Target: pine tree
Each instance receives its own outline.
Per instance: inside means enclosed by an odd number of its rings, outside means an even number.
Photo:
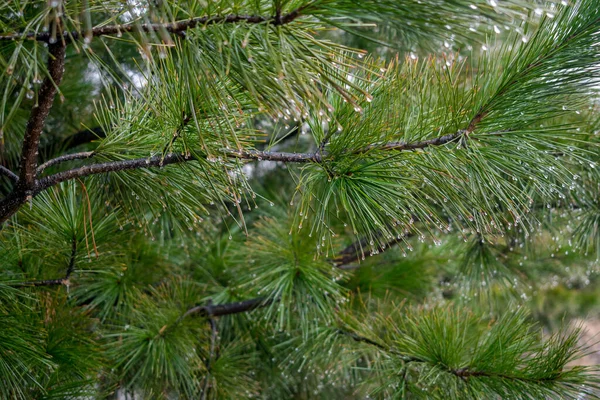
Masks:
[[[0,3],[0,89],[0,398],[5,399],[283,399],[414,398],[441,399],[586,399],[600,396],[600,370],[575,364],[589,349],[578,341],[580,330],[559,321],[598,308],[598,260],[600,245],[598,88],[600,83],[600,9],[596,0],[575,0],[542,3],[525,0],[195,0],[189,1],[5,0]]]

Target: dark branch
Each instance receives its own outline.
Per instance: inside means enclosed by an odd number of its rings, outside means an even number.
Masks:
[[[3,175],[7,177],[14,182],[18,182],[19,178],[18,176],[9,169],[1,165],[0,166],[0,175]]]
[[[93,151],[86,152],[76,153],[63,155],[50,160],[42,164],[38,167],[36,171],[36,175],[41,174],[45,169],[58,164],[69,161],[85,159],[93,157],[96,153]]]
[[[65,55],[66,50],[65,45],[61,40],[57,42],[49,45],[48,66],[48,70],[49,76],[44,79],[38,94],[38,104],[33,108],[26,126],[21,157],[20,168],[19,190],[24,191],[28,191],[33,188],[35,181],[35,172],[37,164],[40,137],[47,117],[53,104],[59,85],[64,75]]]
[[[364,250],[369,244],[370,238],[364,238],[353,243],[342,250],[337,257],[332,260],[332,263],[338,268],[346,270],[358,268],[356,266],[351,264],[358,262],[364,255]],[[384,243],[379,243],[376,248],[378,254],[401,242],[411,236],[403,236],[399,238],[395,237],[390,239]]]
[[[186,312],[183,316],[183,318],[192,315],[198,315],[206,317],[216,317],[246,312],[272,304],[273,300],[265,297],[259,297],[257,298],[251,299],[233,303],[212,305],[214,304],[193,307]]]
[[[156,167],[162,167],[168,165],[194,161],[199,159],[195,156],[188,154],[169,153],[163,156],[159,155],[147,158],[142,158],[108,162],[104,163],[88,165],[50,175],[39,180],[35,192],[36,194],[63,181],[99,174],[120,171]],[[234,158],[269,161],[292,162],[298,163],[317,162],[318,158],[313,154],[257,151],[259,150],[248,150],[246,151],[233,151],[228,154],[229,157]],[[57,159],[51,159],[47,163],[55,164]],[[82,157],[90,152],[78,153]]]
[[[65,275],[65,277],[57,279],[42,280],[22,282],[12,284],[8,284],[8,286],[15,287],[30,287],[53,286],[57,286],[62,285],[69,286],[70,282],[69,280],[71,275],[74,270],[75,266],[76,255],[77,249],[77,242],[76,238],[72,238],[72,250],[70,256],[69,261]]]
[[[17,191],[12,193],[0,202],[0,223],[5,221],[25,203],[27,196],[33,196],[50,187],[65,181],[97,174],[145,168],[160,167],[171,164],[175,164],[197,160],[197,157],[189,154],[182,154],[170,153],[163,156],[159,155],[148,158],[131,159],[88,165],[51,175],[34,182],[36,186],[26,192],[26,196],[21,192]],[[319,152],[311,153],[274,152],[255,150],[230,150],[226,153],[226,157],[262,161],[271,161],[287,163],[322,163],[324,155]],[[385,145],[371,145],[368,149],[381,148],[379,149],[401,151],[442,145],[458,139],[469,132],[468,130],[420,142],[407,143],[389,143]],[[74,155],[62,156],[48,161],[44,164],[44,168],[49,165],[54,165],[64,160],[75,159],[88,158],[90,153],[85,152]]]
[[[274,25],[282,25],[291,23],[301,15],[303,6],[278,18],[254,15],[241,15],[231,14],[223,16],[209,16],[193,18],[183,21],[168,23],[134,23],[119,25],[110,25],[93,28],[89,31],[78,31],[64,32],[62,36],[66,42],[84,37],[94,37],[134,32],[148,32],[163,31],[174,34],[179,34],[195,27],[217,24],[239,23],[241,22],[251,24],[271,23]],[[52,36],[51,32],[46,32],[40,33],[30,32],[28,33],[20,33],[0,35],[0,40],[20,40],[24,39],[48,42],[52,39],[59,39]]]
[[[156,167],[160,167],[168,165],[192,161],[197,159],[190,155],[171,153],[163,156],[155,156],[147,158],[142,158],[109,162],[97,164],[88,165],[57,173],[40,179],[36,188],[36,194],[59,183],[69,180],[88,176],[92,175],[118,171]],[[53,162],[53,159],[47,162]]]
[[[355,333],[346,331],[340,329],[339,328],[338,333],[342,334],[351,338],[355,341],[368,344],[376,347],[380,349],[385,351],[389,351],[389,348],[377,342],[365,337],[359,335]]]
[[[48,64],[48,75],[43,81],[38,94],[38,103],[32,110],[25,129],[20,166],[20,175],[15,189],[7,196],[0,201],[0,225],[18,211],[20,207],[36,194],[35,189],[38,185],[36,181],[36,171],[40,137],[47,117],[53,104],[60,83],[64,74],[65,55],[66,51],[64,42],[59,41],[49,45]]]
[[[209,356],[205,362],[207,374],[205,375],[204,380],[203,388],[201,396],[201,400],[205,400],[207,395],[210,383],[210,378],[211,368],[214,360],[216,356],[216,345],[218,337],[218,333],[217,324],[214,318],[210,317],[209,316],[208,320],[211,330],[210,347],[209,352]]]

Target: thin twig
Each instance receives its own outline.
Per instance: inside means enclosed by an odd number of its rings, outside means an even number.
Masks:
[[[364,253],[363,248],[368,246],[369,238],[364,238],[355,242],[348,246],[339,253],[338,256],[333,259],[332,262],[336,267],[345,270],[349,270],[358,268],[358,264],[354,264],[364,257]],[[378,254],[383,252],[396,244],[401,243],[412,235],[404,235],[399,238],[395,236],[384,243],[379,243],[376,249]]]
[[[63,278],[56,279],[42,280],[30,281],[8,284],[8,286],[15,287],[30,287],[53,286],[57,286],[61,285],[70,286],[70,277],[74,270],[75,266],[76,257],[77,249],[77,239],[74,237],[72,240],[72,249],[69,260],[65,275]]]
[[[185,110],[182,115],[182,121],[178,128],[177,128],[168,144],[166,144],[163,150],[163,154],[170,150],[175,142],[180,136],[182,132],[192,119],[192,115],[186,115]]]
[[[69,161],[87,159],[93,157],[96,153],[93,151],[86,151],[88,152],[73,153],[60,156],[47,161],[39,166],[36,171],[36,175],[41,174],[45,169],[58,164]]]
[[[392,142],[381,144],[374,144],[357,151],[356,153],[362,153],[367,151],[376,149],[379,150],[389,150],[402,151],[422,149],[433,146],[441,146],[456,141],[469,131],[462,130],[455,133],[442,136],[427,140],[409,143],[405,142]]]
[[[216,317],[235,314],[254,310],[255,309],[267,306],[272,304],[273,300],[265,297],[260,297],[238,302],[223,304],[217,304],[215,305],[211,304],[193,307],[186,312],[182,317],[183,318],[192,315],[197,315],[209,317]]]
[[[206,362],[206,366],[207,372],[205,378],[202,392],[201,396],[201,400],[205,400],[206,398],[210,382],[210,375],[212,363],[216,356],[215,352],[216,350],[216,344],[218,336],[218,331],[216,322],[214,318],[210,317],[208,321],[211,328],[211,338],[210,343],[209,356]]]
[[[0,175],[3,175],[7,177],[15,183],[17,183],[19,179],[18,175],[17,175],[9,169],[1,165],[0,166]]]

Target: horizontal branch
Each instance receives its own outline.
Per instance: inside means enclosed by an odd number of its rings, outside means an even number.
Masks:
[[[409,143],[403,142],[391,142],[383,144],[376,144],[370,145],[357,152],[361,153],[370,150],[384,150],[407,151],[427,148],[428,147],[444,145],[458,140],[464,135],[469,132],[465,130],[461,130],[455,133],[442,136],[427,140]]]
[[[359,261],[364,255],[364,248],[368,247],[371,239],[366,237],[353,243],[342,250],[336,257],[331,260],[335,267],[345,270],[349,270],[357,268],[357,266],[352,264]],[[410,237],[410,235],[400,236],[400,238],[394,237],[383,243],[378,243],[376,249],[378,251],[373,254],[379,254]]]
[[[376,347],[382,350],[386,351],[390,351],[390,349],[382,344],[368,338],[364,337],[352,332],[347,331],[340,329],[339,328],[337,332],[343,335],[347,336],[351,338],[355,341],[361,343],[365,343]]]
[[[273,303],[273,299],[262,297],[261,297],[233,303],[197,306],[190,309],[184,314],[182,318],[192,315],[198,315],[206,317],[216,317],[246,312],[251,311],[258,308],[265,307]]]
[[[162,166],[197,160],[197,158],[189,154],[168,153],[169,154],[137,159],[115,161],[98,164],[93,164],[62,172],[40,179],[38,187],[38,192],[66,180],[92,175],[118,171]],[[319,153],[302,153],[276,152],[253,150],[229,150],[226,157],[262,161],[271,161],[289,163],[321,163],[324,157]],[[406,143],[394,142],[382,145],[372,145],[365,149],[376,149],[402,151],[420,149],[432,146],[439,146],[457,140],[467,131],[460,131],[456,133],[420,142]],[[84,152],[63,156],[50,160],[43,164],[44,168],[50,165],[54,165],[66,160],[90,158],[94,152]]]
[[[169,153],[165,155],[158,155],[146,158],[123,160],[88,165],[57,173],[40,179],[36,188],[37,193],[57,184],[65,181],[92,175],[121,171],[157,167],[162,167],[168,165],[194,161],[198,160],[198,157],[190,154],[173,153]],[[321,159],[313,154],[298,153],[272,152],[253,150],[247,150],[245,151],[232,151],[227,154],[228,157],[252,160],[265,161],[274,161],[290,163],[298,163],[317,162]],[[66,160],[89,158],[92,152],[83,152],[59,157],[55,159],[49,160],[46,164],[54,165]]]
[[[77,241],[75,237],[72,240],[72,247],[68,265],[66,270],[65,277],[57,279],[41,280],[21,282],[12,284],[8,284],[8,286],[15,287],[30,287],[53,286],[57,286],[61,285],[70,286],[70,277],[75,268],[75,264],[77,249]]]
[[[228,157],[261,161],[272,161],[288,163],[318,163],[322,162],[322,157],[316,153],[299,153],[279,152],[275,152],[252,150],[243,150],[241,151],[232,151],[228,153]]]
[[[38,175],[42,173],[45,169],[58,164],[69,161],[85,159],[93,157],[96,153],[93,151],[86,152],[76,153],[63,155],[50,160],[42,164],[37,168],[36,173]]]
[[[22,282],[11,284],[7,284],[8,286],[17,288],[24,287],[33,287],[52,286],[67,285],[70,283],[68,278],[61,278],[57,279],[42,280]]]
[[[198,160],[197,156],[189,154],[173,153],[168,154],[136,159],[123,160],[87,165],[50,175],[36,180],[31,195],[36,195],[50,187],[68,180],[99,174],[121,171],[158,167]],[[228,150],[225,155],[230,158],[235,158],[260,161],[270,161],[288,163],[322,163],[327,153],[303,153],[275,152],[255,150]],[[392,151],[414,150],[431,146],[440,146],[455,140],[471,132],[467,130],[424,141],[409,143],[390,143],[382,145],[373,145],[369,148],[379,148]],[[0,201],[0,223],[4,222],[22,206],[30,197],[21,193],[14,192]],[[58,157],[47,161],[43,166],[55,165],[63,161],[89,158],[92,154],[88,152],[83,152]]]
[[[65,41],[76,40],[82,37],[95,37],[109,35],[115,35],[132,32],[148,32],[163,31],[174,34],[179,34],[195,27],[218,24],[238,23],[242,22],[251,24],[270,23],[274,25],[282,25],[290,23],[301,16],[301,12],[306,7],[301,7],[291,12],[280,16],[271,17],[255,15],[242,15],[232,14],[221,16],[208,16],[192,18],[187,20],[168,23],[133,23],[117,25],[109,25],[92,28],[90,31],[67,31],[62,34]],[[52,39],[56,39],[56,35],[53,37],[51,32],[44,32],[40,33],[32,32],[21,32],[12,34],[0,35],[0,40],[20,40],[24,39],[48,42]]]
[[[193,161],[197,159],[191,155],[171,153],[163,156],[155,156],[147,158],[142,158],[125,160],[113,161],[102,163],[88,165],[61,172],[39,179],[36,191],[37,193],[57,184],[66,181],[87,176],[111,172],[138,169],[154,167],[162,167],[167,165]],[[48,161],[51,162],[55,159]]]

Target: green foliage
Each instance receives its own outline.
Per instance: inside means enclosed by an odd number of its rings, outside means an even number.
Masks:
[[[345,399],[365,397],[415,399],[577,399],[600,397],[599,369],[575,365],[588,349],[569,319],[598,314],[599,239],[598,94],[600,55],[600,11],[595,0],[548,3],[525,0],[380,0],[78,1],[10,1],[0,3],[0,217],[10,216],[0,231],[0,397],[10,399],[119,398],[178,399]],[[52,104],[33,157],[48,163],[34,172],[33,185],[4,171],[23,174],[22,153],[37,115]],[[55,99],[44,99],[43,85],[54,85],[47,66],[50,45],[66,44],[65,75]],[[7,211],[20,193],[18,212]]]
[[[302,328],[308,328],[313,324],[318,325],[330,322],[338,304],[344,301],[344,291],[338,282],[344,278],[343,272],[333,267],[323,259],[316,258],[314,254],[317,248],[324,243],[317,238],[313,238],[308,235],[287,231],[286,225],[271,219],[256,222],[254,234],[244,248],[249,266],[247,272],[252,279],[244,279],[240,289],[246,292],[260,287],[256,295],[263,296],[272,303],[267,309],[267,318],[273,317],[279,329],[289,329],[299,322]]]
[[[353,319],[349,323],[352,330],[359,331],[363,342],[382,354],[377,360],[382,380],[376,391],[390,398],[441,398],[445,397],[464,398],[522,397],[533,398],[576,398],[587,391],[592,395],[598,384],[595,371],[582,368],[565,369],[566,365],[578,356],[572,345],[577,341],[577,331],[557,333],[540,343],[539,330],[526,320],[527,314],[521,309],[490,321],[466,310],[458,310],[445,307],[435,307],[428,309],[408,310],[404,308],[397,309],[390,315],[376,315],[362,320]]]

